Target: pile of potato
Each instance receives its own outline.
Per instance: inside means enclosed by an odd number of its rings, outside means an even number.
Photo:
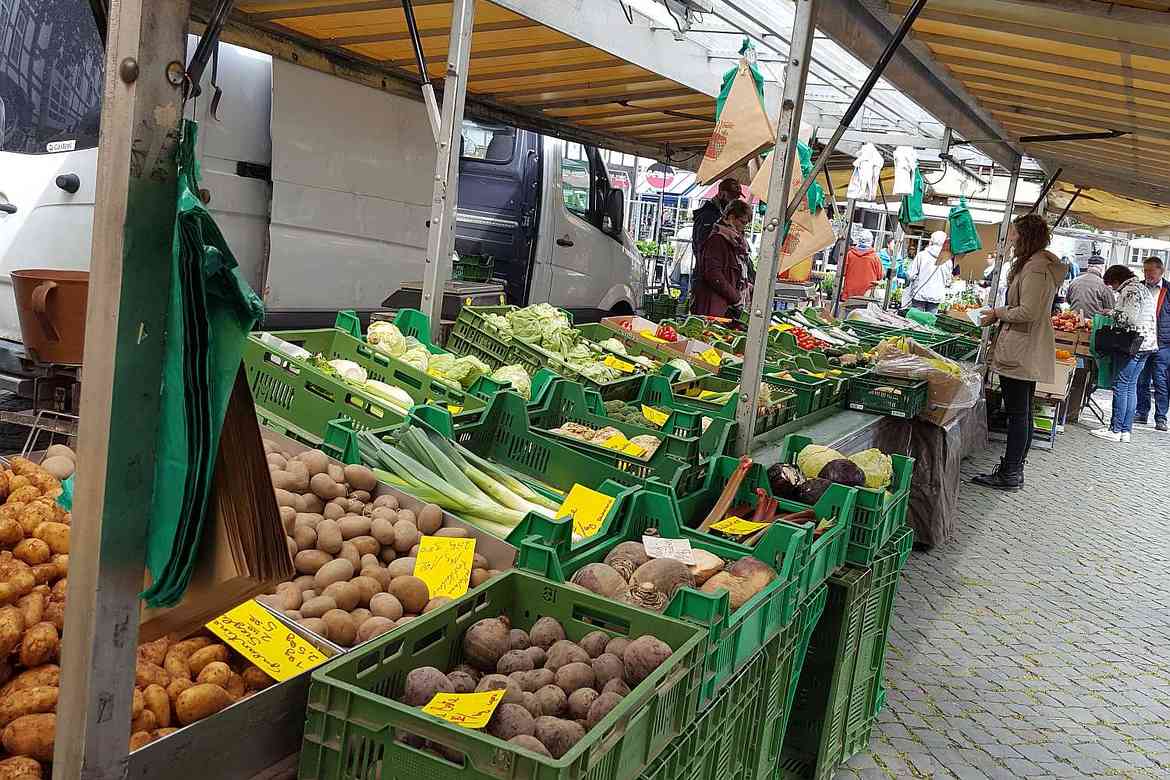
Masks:
[[[451,601],[444,597],[432,598],[424,581],[412,575],[422,535],[466,537],[469,533],[462,527],[443,527],[443,511],[435,504],[426,504],[416,511],[402,507],[393,495],[374,496],[378,483],[371,469],[358,465],[339,466],[317,449],[294,455],[272,440],[265,440],[265,449],[290,553],[299,576],[259,599],[320,637],[347,648],[382,634]],[[500,572],[490,569],[485,557],[476,553],[469,583],[473,588]]]
[[[0,761],[0,778],[41,778],[41,762],[52,759],[59,680],[60,636],[64,626],[71,516],[55,502],[63,490],[56,475],[25,458],[14,456],[0,473],[0,599],[0,740],[7,757]],[[63,445],[54,445],[46,454],[46,460],[59,473],[72,473],[73,452]]]
[[[648,634],[631,639],[596,630],[574,642],[567,639],[562,624],[548,615],[537,620],[529,632],[512,626],[506,615],[478,621],[463,635],[461,646],[463,663],[445,672],[433,667],[419,667],[408,672],[399,700],[410,706],[424,707],[438,693],[465,693],[499,690],[507,691],[485,729],[487,734],[544,757],[561,758],[673,653],[668,644]],[[444,746],[407,737],[407,741],[443,754]]]

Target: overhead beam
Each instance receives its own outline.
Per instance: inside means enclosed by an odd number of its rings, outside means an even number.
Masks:
[[[1127,93],[1125,97],[1133,102],[1110,101],[1109,97],[1098,92],[1083,91],[1079,92],[1060,88],[1052,84],[1038,84],[997,78],[991,75],[964,74],[964,83],[973,93],[983,89],[999,93],[1006,93],[1016,95],[1022,94],[1027,98],[1061,98],[1074,101],[1083,101],[1087,105],[1095,105],[1115,111],[1119,105],[1126,105],[1142,112],[1163,115],[1170,119],[1170,95],[1161,96],[1156,99]],[[1158,111],[1162,107],[1166,107],[1164,111]]]
[[[481,47],[477,48],[474,58],[476,62],[513,56],[558,51],[567,51],[588,48],[587,44],[576,40],[563,41],[492,49]],[[414,63],[413,56],[403,58],[380,60],[383,64],[395,68],[407,67]],[[441,53],[433,53],[426,56],[425,61],[429,64],[446,61],[446,55]]]
[[[267,11],[251,13],[235,12],[234,16],[256,21],[303,18],[315,16],[393,9],[401,8],[401,0],[370,0],[325,6],[305,7],[303,0],[290,0],[284,4],[287,8],[271,8]],[[414,6],[433,5],[450,3],[450,0],[414,0]]]
[[[988,138],[1007,139],[1008,135],[963,87],[949,75],[924,46],[908,37],[887,67],[883,77],[939,120],[965,138]],[[889,13],[884,3],[876,0],[823,0],[818,10],[818,28],[830,38],[864,62],[874,62],[882,52],[893,31],[897,29],[900,18]],[[978,148],[1004,167],[1010,167],[1020,150],[1010,143],[1006,144],[977,144]]]
[[[579,79],[576,83],[563,83],[548,85],[537,83],[524,87],[504,89],[484,89],[480,91],[500,99],[537,95],[556,99],[561,96],[571,96],[576,95],[589,96],[597,90],[645,85],[666,85],[677,86],[666,80],[655,76],[655,74],[644,73],[638,76],[630,76],[592,81]]]
[[[347,36],[327,37],[322,40],[328,44],[341,46],[355,44],[393,42],[411,39],[409,31],[390,32]],[[519,19],[480,23],[476,28],[475,33],[517,30],[540,26],[536,22],[526,19]],[[419,28],[419,38],[439,38],[446,39],[449,33],[449,24],[440,27]]]
[[[632,101],[677,96],[691,95],[693,91],[685,87],[670,87],[657,90],[648,90],[644,92],[634,93],[615,94],[591,97],[567,98],[559,100],[540,101],[538,105],[544,108],[573,107],[580,107],[612,104],[622,100],[628,100]]]
[[[1089,79],[1053,72],[1049,69],[1016,66],[1002,63],[968,58],[947,54],[944,61],[946,66],[957,72],[958,76],[965,81],[967,74],[977,74],[981,77],[989,73],[999,77],[1011,76],[1047,84],[1057,84],[1104,92],[1111,95],[1111,90],[1123,90],[1128,94],[1160,101],[1170,100],[1170,90],[1164,92],[1152,89],[1137,87],[1125,83],[1125,77],[1098,73],[1096,79]],[[1118,81],[1105,81],[1105,75]]]
[[[920,149],[944,150],[943,139],[931,137],[894,133],[870,132],[846,130],[840,140],[855,143],[869,143],[893,146],[909,146]],[[814,139],[822,143],[829,141],[834,133],[830,128],[817,128]]]
[[[1082,117],[1090,113],[1097,122],[1109,129],[1125,130],[1124,124],[1132,128],[1153,127],[1144,122],[1158,123],[1160,119],[1170,118],[1170,113],[1161,118],[1156,111],[1154,116],[1139,116],[1137,111],[1124,111],[1125,103],[1101,103],[1089,100],[1066,99],[1062,100],[1055,100],[1033,95],[1019,95],[998,90],[972,86],[973,93],[978,95],[984,102],[1005,105],[1020,109],[1024,113],[1030,112],[1033,108],[1050,110],[1059,113],[1073,111]]]
[[[1083,111],[1077,112],[1074,107],[1051,108],[1044,110],[1020,105],[1020,101],[1014,101],[994,98],[989,95],[984,100],[990,104],[1004,106],[1002,113],[1018,115],[1025,118],[1031,116],[1068,122],[1089,129],[1103,129],[1128,130],[1141,133],[1152,138],[1170,139],[1170,130],[1163,130],[1148,125],[1135,123],[1132,119],[1120,118],[1099,119],[1090,112]],[[992,114],[999,113],[993,108]]]
[[[1162,27],[1170,27],[1170,13],[1133,7],[1114,2],[1101,2],[1097,0],[1010,0],[1014,5],[1032,7],[1038,13],[1069,12],[1115,22],[1124,22],[1139,25],[1152,25]]]

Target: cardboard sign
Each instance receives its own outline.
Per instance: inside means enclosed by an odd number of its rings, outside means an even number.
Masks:
[[[688,565],[695,565],[696,561],[689,540],[683,539],[669,539],[655,536],[643,535],[642,539],[647,555],[652,558],[668,558],[677,560]]]
[[[605,518],[615,501],[613,497],[598,492],[575,483],[556,514],[556,518],[568,517],[572,519],[574,533],[584,537],[595,535],[601,528]]]
[[[640,406],[642,413],[645,418],[659,427],[664,426],[669,418],[669,414],[658,410],[644,404]]]
[[[464,594],[468,589],[476,542],[475,538],[465,538],[422,536],[414,568],[414,575],[425,582],[431,597],[443,597],[456,598]]]
[[[456,725],[474,729],[486,727],[507,690],[492,690],[482,692],[465,694],[451,693],[438,693],[422,708],[424,712]]]
[[[278,682],[282,682],[311,669],[328,659],[310,644],[282,624],[254,600],[248,600],[209,622],[206,627],[238,652]]]
[[[773,128],[756,88],[746,59],[741,59],[736,76],[717,123],[710,138],[696,177],[701,184],[709,184],[722,177],[775,143]]]
[[[746,536],[751,534],[770,525],[769,523],[762,523],[745,520],[735,516],[731,516],[709,526],[709,529],[733,536]]]

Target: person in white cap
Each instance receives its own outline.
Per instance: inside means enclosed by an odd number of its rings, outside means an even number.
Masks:
[[[908,271],[907,293],[906,297],[913,308],[932,313],[936,312],[945,295],[946,289],[951,285],[953,274],[953,264],[950,259],[944,260],[940,259],[946,248],[947,236],[945,230],[932,233],[928,246],[918,253],[912,262]]]

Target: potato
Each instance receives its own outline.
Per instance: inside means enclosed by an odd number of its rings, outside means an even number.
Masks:
[[[242,677],[248,690],[262,690],[270,686],[275,682],[272,678],[259,668],[255,666],[250,666],[242,672]]]
[[[35,759],[25,756],[14,756],[0,761],[0,780],[42,780],[43,776],[40,763]]]
[[[381,568],[381,563],[376,554],[362,554],[361,560],[361,564],[359,568],[359,573],[362,569],[369,568]]]
[[[343,479],[350,485],[353,490],[372,492],[377,488],[378,482],[372,470],[362,465],[353,464],[344,466],[343,471]]]
[[[340,552],[336,556],[337,558],[349,561],[355,571],[360,567],[361,559],[361,555],[353,542],[347,541],[342,543]]]
[[[397,510],[399,506],[399,500],[393,493],[386,493],[375,498],[373,504],[375,508],[387,508],[393,510]]]
[[[369,603],[369,608],[373,615],[389,619],[395,621],[401,618],[405,612],[402,604],[397,597],[389,593],[378,593],[372,597]]]
[[[230,653],[226,645],[217,643],[203,648],[191,654],[188,665],[191,675],[197,677],[207,665],[214,662],[227,663],[230,657]]]
[[[369,533],[382,545],[393,546],[395,539],[394,521],[381,517],[374,517],[371,520]]]
[[[384,546],[379,556],[382,561],[388,564],[397,559],[397,554],[392,546]]]
[[[195,652],[213,643],[209,637],[194,637],[176,643],[168,650],[163,667],[172,678],[180,678],[191,679],[192,677],[188,664],[190,656]],[[168,683],[160,683],[165,687]]]
[[[340,485],[329,475],[325,473],[319,473],[311,477],[309,484],[309,489],[317,496],[323,500],[328,501],[346,496],[345,488]]]
[[[131,734],[129,745],[129,751],[133,752],[151,743],[155,738],[150,731],[136,731]]]
[[[341,551],[341,546],[343,541],[339,525],[337,521],[323,520],[317,526],[317,546],[319,550],[335,555]]]
[[[338,558],[322,566],[314,575],[316,589],[322,592],[330,585],[337,582],[346,582],[354,576],[354,566],[350,561]]]
[[[52,551],[47,543],[39,538],[26,538],[17,544],[12,551],[16,558],[32,566],[48,562],[52,555]],[[44,528],[49,523],[42,523],[39,528]],[[60,526],[67,530],[68,526]]]
[[[364,504],[371,501],[372,497],[368,491],[358,489],[356,490],[351,487],[351,491],[348,497],[352,500],[360,502]],[[369,516],[364,514],[364,505],[363,508],[363,516]]]
[[[55,664],[47,664],[36,668],[25,670],[11,680],[0,689],[0,700],[6,700],[19,691],[40,686],[58,686],[60,681],[60,667]]]
[[[154,715],[157,727],[169,727],[171,722],[171,703],[165,688],[157,685],[150,685],[141,692],[145,708],[150,710]]]
[[[185,678],[176,678],[166,688],[167,695],[173,705],[177,700],[180,694],[194,685],[192,680]]]
[[[470,578],[470,583],[471,587],[477,587],[490,579],[487,570],[478,568],[472,570]]]
[[[149,661],[160,666],[164,663],[167,651],[173,642],[167,637],[163,637],[159,639],[139,645],[136,651],[136,657],[140,660]]]
[[[416,559],[412,557],[397,558],[388,565],[387,569],[394,578],[413,575]]]
[[[5,726],[17,718],[26,715],[54,711],[58,701],[59,688],[55,686],[38,686],[19,690],[0,701],[0,727]]]
[[[331,501],[324,506],[322,513],[325,519],[335,520],[339,520],[347,514],[346,509],[334,501]]]
[[[214,714],[231,704],[231,698],[227,691],[217,685],[209,684],[197,684],[179,694],[175,706],[175,713],[180,724],[187,725]]]
[[[55,583],[51,588],[50,595],[52,601],[64,601],[67,594],[67,579],[62,579]]]
[[[391,581],[388,592],[396,597],[408,614],[417,615],[422,611],[430,599],[428,587],[424,581],[414,576],[398,577]]]
[[[274,466],[279,470],[284,470],[287,463],[287,459],[279,453],[270,453],[266,455],[266,461],[269,466]]]
[[[67,572],[67,560],[62,561],[58,559],[67,559],[69,556],[62,555],[60,556],[55,556],[53,561],[36,565],[31,568],[31,572],[36,586],[43,586],[55,581],[64,576]]]
[[[313,575],[321,568],[333,559],[330,554],[319,549],[314,550],[305,550],[298,552],[294,559],[294,567],[299,573]]]
[[[66,445],[62,444],[52,444],[45,450],[44,457],[56,457],[58,456],[65,457],[74,462],[78,459],[74,450]]]
[[[421,544],[416,544],[406,553],[411,557],[417,557],[421,549]]]
[[[359,628],[357,633],[356,642],[360,643],[395,629],[395,622],[388,618],[375,615],[365,621]]]
[[[297,552],[308,550],[312,550],[316,548],[317,540],[317,534],[314,528],[307,525],[299,525],[292,528],[292,537],[297,547]]]
[[[420,535],[418,529],[410,520],[402,519],[402,515],[408,510],[404,510],[399,513],[399,519],[394,525],[395,539],[393,547],[397,553],[406,553],[419,542]]]
[[[315,585],[315,580],[312,574],[305,574],[297,577],[291,582],[301,590],[302,594],[305,590],[312,589]]]
[[[448,597],[434,597],[429,600],[421,612],[424,614],[433,611],[451,603],[452,599]]]
[[[232,672],[225,686],[223,686],[234,701],[238,700],[247,694],[247,687],[241,675]]]
[[[314,588],[310,588],[302,592],[302,597],[303,603],[311,600],[319,595],[318,591]]]
[[[35,625],[43,620],[44,612],[48,602],[48,589],[43,585],[18,600],[17,607],[21,612],[26,626]]]
[[[356,608],[361,598],[361,592],[357,586],[348,581],[339,581],[329,584],[323,591],[324,596],[332,597],[336,603],[338,609],[347,612]]]
[[[8,754],[24,756],[47,762],[52,760],[55,731],[56,715],[52,713],[42,713],[22,716],[9,723],[0,735],[0,740]]]
[[[31,484],[20,487],[9,494],[8,501],[15,503],[29,503],[42,496],[42,491],[34,485]]]
[[[282,613],[288,617],[296,621],[300,621],[303,617],[302,613],[298,610],[286,610]]]
[[[323,451],[316,449],[303,452],[296,456],[295,460],[303,464],[310,476],[319,475],[327,471],[331,463],[327,455]]]
[[[343,540],[351,540],[357,537],[369,535],[371,528],[371,519],[362,516],[353,514],[344,516],[338,523]]]
[[[20,562],[25,568],[13,571],[6,576],[4,581],[0,581],[0,604],[12,604],[33,590],[37,583],[33,573],[24,563]]]
[[[328,629],[328,636],[331,641],[344,647],[349,647],[353,645],[356,638],[356,629],[349,614],[341,609],[333,609],[324,614],[322,618]]]
[[[279,507],[279,513],[282,525],[287,534],[291,534],[295,526],[295,520],[298,513],[291,507]]]
[[[196,679],[196,684],[212,684],[226,688],[228,681],[231,677],[232,671],[228,664],[220,661],[212,661],[202,668]]]
[[[22,611],[15,606],[0,608],[0,657],[7,657],[20,641],[26,625]]]
[[[398,521],[398,509],[385,506],[375,506],[370,515],[372,519],[382,519],[387,520],[393,524]]]
[[[138,660],[136,663],[135,672],[136,676],[135,683],[136,687],[144,688],[152,684],[157,684],[164,687],[169,684],[173,675],[169,674],[166,669],[148,661]]]
[[[302,626],[316,635],[328,638],[327,636],[328,630],[327,626],[321,618],[305,618],[297,622]]]
[[[295,514],[294,527],[305,526],[316,530],[318,526],[325,518],[320,513],[304,512],[299,512]]]
[[[369,577],[379,582],[383,591],[386,589],[393,578],[388,569],[381,567],[362,567],[361,576],[365,577]]]
[[[156,720],[152,711],[144,709],[139,714],[131,723],[131,732],[149,732],[154,730],[157,726]]]
[[[421,507],[417,515],[417,526],[423,535],[432,535],[442,527],[443,521],[443,515],[442,510],[438,505],[432,504],[427,504]]]
[[[438,529],[433,535],[443,537],[464,538],[468,538],[469,534],[468,530],[466,528],[451,526]]]
[[[339,464],[330,463],[326,472],[335,483],[344,483],[345,481],[343,467]]]
[[[328,611],[337,608],[337,604],[331,597],[322,595],[323,596],[316,596],[306,601],[302,606],[300,611],[305,618],[320,618]]]
[[[19,543],[24,537],[24,532],[22,526],[15,518],[7,517],[0,517],[0,545],[7,547],[11,547]]]
[[[271,473],[272,482],[275,488],[286,490],[298,494],[306,492],[309,488],[309,477],[305,472],[300,471],[279,470]],[[290,462],[289,466],[294,465]]]

